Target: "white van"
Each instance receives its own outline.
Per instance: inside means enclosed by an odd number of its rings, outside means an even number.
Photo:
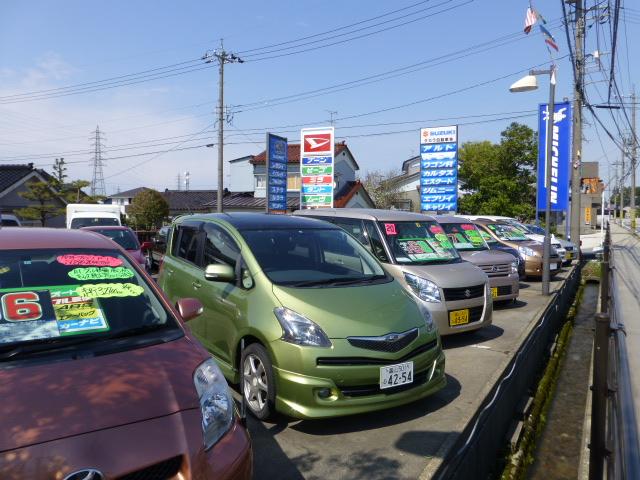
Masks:
[[[66,208],[66,227],[69,229],[78,229],[83,227],[96,226],[121,226],[120,214],[121,210],[119,205],[103,204],[68,204]]]

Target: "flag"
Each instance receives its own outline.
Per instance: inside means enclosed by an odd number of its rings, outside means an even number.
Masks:
[[[543,34],[545,38],[545,42],[550,46],[557,51],[559,51],[559,49],[555,39],[551,34],[543,25],[539,25],[539,29]]]
[[[526,14],[524,31],[526,35],[527,34],[531,31],[533,25],[535,25],[537,18],[536,12],[530,7],[527,10]]]

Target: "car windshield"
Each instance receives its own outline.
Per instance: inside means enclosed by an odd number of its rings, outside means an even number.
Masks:
[[[119,230],[109,229],[93,229],[92,231],[99,233],[111,239],[117,243],[123,248],[127,250],[136,250],[139,248],[139,244],[134,234],[130,230],[126,229]]]
[[[487,250],[488,248],[479,231],[475,225],[471,223],[442,223],[441,225],[450,240],[458,251],[476,251]]]
[[[488,224],[487,227],[493,232],[499,240],[515,242],[529,241],[525,234],[519,229],[511,225],[503,224]]]
[[[70,228],[74,229],[78,229],[83,227],[96,226],[120,226],[119,220],[115,218],[105,217],[85,217],[83,218],[76,218],[72,219],[71,223]]]
[[[17,227],[19,226],[17,221],[16,220],[8,219],[3,219],[0,221],[0,225],[5,226]]]
[[[481,236],[488,246],[490,246],[494,245],[498,243],[496,239],[488,233],[482,229],[479,229],[480,234]]]
[[[356,240],[341,229],[302,229],[252,230],[242,230],[241,233],[263,271],[274,284],[295,287],[344,286],[391,281],[375,258]]]
[[[545,231],[542,227],[535,225],[527,225],[527,227],[530,233],[540,235],[545,235]]]
[[[59,348],[78,343],[80,339],[102,345],[109,339],[137,336],[148,330],[178,329],[177,323],[124,255],[116,250],[56,249],[30,250],[6,250],[0,250],[0,361],[8,358],[6,350],[15,347],[14,352],[36,347],[42,350]]]
[[[385,235],[387,243],[398,264],[421,264],[446,263],[459,260],[459,255],[441,226],[435,221],[404,221],[400,222],[380,222],[381,230]]]

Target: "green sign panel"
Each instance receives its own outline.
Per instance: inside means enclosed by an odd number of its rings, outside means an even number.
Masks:
[[[331,175],[333,172],[333,167],[330,165],[323,166],[302,166],[302,175]]]
[[[331,195],[303,195],[303,200],[304,204],[311,206],[331,206],[332,202],[332,198]]]

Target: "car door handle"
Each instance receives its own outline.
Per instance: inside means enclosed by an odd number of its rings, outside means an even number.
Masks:
[[[196,281],[195,281],[191,283],[193,284],[191,285],[195,288],[193,289],[198,289],[202,286],[200,282]]]

